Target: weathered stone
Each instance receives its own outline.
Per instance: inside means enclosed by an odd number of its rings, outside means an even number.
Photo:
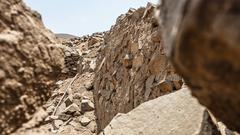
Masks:
[[[161,40],[161,33],[158,31],[156,31],[152,33],[151,37],[151,41],[154,42],[159,42],[160,44]]]
[[[172,92],[174,87],[172,82],[168,81],[164,81],[160,83],[159,86],[160,90],[164,92]]]
[[[136,56],[133,60],[133,68],[137,69],[141,67],[144,62],[144,59],[143,54],[139,54],[139,56]]]
[[[63,112],[63,113],[67,114],[71,114],[72,115],[76,112],[78,111],[79,113],[81,110],[78,105],[77,105],[74,103],[72,104],[66,108]]]
[[[65,103],[67,107],[71,105],[73,102],[73,100],[68,97],[67,97],[65,101],[63,102]]]
[[[86,130],[85,127],[82,126],[80,122],[73,121],[72,120],[69,124],[73,126],[75,130],[79,131],[77,132],[82,132]]]
[[[165,54],[163,56],[160,52],[156,52],[152,57],[149,64],[149,70],[152,74],[156,74],[160,73],[163,69],[166,69],[167,65],[167,58]]]
[[[53,105],[51,106],[49,106],[46,110],[46,111],[48,114],[52,114],[55,108]]]
[[[91,46],[99,42],[99,39],[98,39],[94,37],[90,39],[88,43],[88,46]]]
[[[0,68],[0,80],[4,79],[6,77],[6,73],[2,70]]]
[[[123,60],[123,65],[127,68],[131,68],[132,66],[132,59],[130,55],[128,54],[126,54]]]
[[[84,85],[87,90],[92,90],[93,88],[93,82],[86,82]]]
[[[73,116],[76,117],[83,115],[82,114],[82,113],[78,111],[74,113]]]
[[[60,80],[56,82],[56,85],[58,85],[58,87],[62,86],[63,82],[64,81]]]
[[[130,47],[131,53],[135,55],[138,51],[138,44],[132,41],[129,41],[129,45]]]
[[[53,122],[55,127],[58,129],[62,126],[64,122],[61,120],[54,120],[54,122]]]
[[[58,118],[58,116],[54,115],[52,115],[48,116],[45,120],[46,121],[50,121],[59,119]]]
[[[148,100],[149,96],[151,92],[151,87],[153,86],[154,78],[155,80],[155,75],[150,76],[146,81],[146,85],[145,83],[146,88],[145,95],[144,94],[145,100]]]
[[[46,29],[41,21],[41,16],[35,11],[30,10],[21,0],[1,0],[0,5],[0,71],[0,100],[1,98],[0,107],[0,134],[3,135],[11,133],[22,125],[22,123],[27,122],[35,112],[39,106],[40,106],[50,97],[50,93],[54,85],[58,78],[56,76],[61,73],[64,66],[64,47],[57,45],[56,39],[53,33]],[[25,94],[27,98],[20,98]]]
[[[177,90],[181,89],[182,85],[183,82],[181,81],[174,81],[172,82],[175,89],[176,90]]]
[[[172,93],[144,103],[139,106],[133,110],[126,114],[118,114],[103,131],[100,135],[126,135],[124,134],[133,135],[220,135],[220,133],[215,125],[214,125],[212,120],[206,109],[199,104],[196,99],[192,97],[188,89],[182,89],[182,90]]]
[[[98,71],[96,73],[94,84],[94,98],[96,110],[96,114],[98,123],[98,130],[102,130],[118,112],[124,113],[128,112],[142,103],[149,100],[172,92],[172,90],[166,91],[161,91],[157,85],[164,77],[171,82],[181,80],[181,78],[171,77],[175,74],[173,67],[167,65],[169,64],[163,48],[164,45],[161,37],[157,37],[161,34],[160,26],[156,25],[156,19],[154,19],[154,11],[155,5],[150,4],[145,8],[140,8],[121,16],[113,27],[104,35],[104,46],[101,51],[96,62]]]
[[[81,100],[82,96],[80,93],[74,93],[73,98],[73,99],[77,99]]]
[[[89,68],[93,70],[91,71],[94,71],[96,67],[96,61],[94,60],[92,60],[89,65],[91,67]]]
[[[192,90],[194,96],[196,96],[201,104],[206,106],[217,118],[227,125],[227,127],[240,132],[240,123],[239,119],[240,109],[240,63],[239,61],[240,57],[239,37],[240,33],[239,30],[240,26],[239,23],[240,19],[238,17],[240,14],[239,10],[240,4],[239,0],[223,0],[219,1],[211,0],[212,1],[206,0],[197,1],[191,0],[162,0],[160,8],[160,20],[163,30],[163,38],[168,51],[169,56],[178,72],[184,79],[187,84]]]
[[[61,103],[57,109],[56,114],[57,115],[59,115],[64,112],[64,109],[65,111],[67,107],[65,103]]]
[[[87,99],[83,99],[81,102],[81,111],[83,112],[90,111],[94,110],[94,105],[91,101]]]
[[[81,99],[73,99],[73,103],[74,103],[80,107],[81,107]]]
[[[92,121],[87,117],[83,116],[82,118],[81,116],[79,120],[82,126],[86,126]]]
[[[89,123],[88,126],[90,129],[92,133],[96,133],[97,129],[96,123],[91,121],[90,125]]]
[[[65,64],[67,68],[65,72],[67,73],[67,76],[72,77],[77,74],[78,70],[81,70],[82,67],[81,66],[79,63],[81,63],[82,59],[82,58],[76,49],[77,48],[72,47],[71,48],[67,48],[69,49],[65,52],[65,55],[67,55],[64,60],[65,60]]]
[[[65,114],[61,113],[63,114],[59,114],[58,116],[58,120],[59,119],[63,121],[66,121],[70,119],[71,117],[71,115]]]

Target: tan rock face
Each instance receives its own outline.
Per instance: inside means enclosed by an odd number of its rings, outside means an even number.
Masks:
[[[55,38],[53,34],[46,29],[44,27],[41,21],[41,16],[36,12],[32,11],[27,7],[24,4],[21,0],[1,0],[0,5],[0,107],[0,134],[4,135],[18,128],[23,122],[27,121],[39,106],[49,97],[49,93],[57,77],[55,76],[62,72],[61,71],[64,64],[64,55],[63,50],[55,45]]]
[[[218,129],[212,120],[209,114],[205,108],[199,104],[197,100],[191,96],[190,92],[186,87],[176,92],[166,95],[162,96],[158,98],[144,103],[139,106],[133,110],[126,114],[118,114],[103,131],[100,135],[161,135],[220,135]]]
[[[159,29],[160,29],[153,16],[154,12],[154,6],[150,4],[145,8],[141,8],[136,10],[130,9],[128,13],[120,16],[117,20],[117,22],[105,36],[104,45],[101,50],[101,54],[98,56],[96,74],[94,85],[94,95],[98,127],[99,131],[103,129],[117,113],[126,113],[144,102],[179,89],[179,84],[181,87],[181,78],[177,75],[175,73],[172,67],[167,60],[164,52]]]
[[[240,132],[240,121],[238,120],[240,116],[240,70],[240,56],[239,35],[240,21],[239,17],[240,13],[240,4],[239,0],[219,0],[221,1],[193,0],[162,0],[161,11],[160,20],[163,27],[164,39],[169,51],[169,55],[176,69],[183,77],[186,82],[191,88],[194,96],[196,96],[201,104],[205,105],[214,115],[231,129]]]

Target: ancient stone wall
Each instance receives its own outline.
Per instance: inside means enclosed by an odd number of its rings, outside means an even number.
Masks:
[[[182,84],[181,79],[178,75],[175,74],[174,70],[168,61],[164,52],[161,36],[161,32],[157,22],[154,17],[154,10],[155,6],[149,3],[146,8],[130,9],[127,14],[121,15],[117,20],[116,24],[112,27],[110,31],[106,33],[103,47],[102,48],[97,63],[97,65],[94,89],[94,95],[98,127],[99,131],[103,129],[117,113],[126,113],[144,102],[157,97],[174,91],[180,89]]]

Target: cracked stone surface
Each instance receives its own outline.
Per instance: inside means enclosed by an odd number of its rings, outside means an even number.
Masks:
[[[159,97],[159,98],[146,102],[142,104],[128,113],[126,114],[121,114],[121,113],[114,117],[110,123],[103,131],[100,135],[122,135],[126,134],[131,135],[221,135],[216,126],[213,122],[209,114],[205,108],[199,104],[197,100],[191,96],[190,91],[186,88],[185,88],[173,93]]]
[[[213,114],[218,119],[227,125],[228,128],[240,132],[240,121],[238,120],[240,115],[240,69],[240,55],[239,36],[240,34],[239,29],[240,2],[237,0],[222,0],[218,1],[198,0],[161,0],[160,12],[159,21],[160,21],[163,29],[163,38],[168,51],[168,54],[173,64],[177,71],[184,79],[187,84],[191,89],[194,96],[197,97],[200,103],[208,108]]]

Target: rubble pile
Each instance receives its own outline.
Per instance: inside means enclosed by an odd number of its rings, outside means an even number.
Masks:
[[[68,70],[65,72],[67,79],[60,80],[55,84],[58,86],[52,93],[50,98],[46,104],[41,108],[39,112],[34,115],[38,118],[33,117],[33,119],[27,123],[24,124],[23,128],[19,129],[19,131],[13,134],[19,135],[44,134],[50,135],[55,134],[66,134],[77,135],[80,133],[83,135],[92,135],[96,134],[97,129],[96,122],[96,118],[94,112],[95,110],[93,98],[93,82],[95,75],[94,71],[96,66],[93,63],[96,61],[97,55],[103,44],[103,33],[97,33],[90,36],[72,39],[62,44],[71,48],[64,52],[70,54],[65,56],[65,63]],[[67,66],[70,65],[70,68]]]

